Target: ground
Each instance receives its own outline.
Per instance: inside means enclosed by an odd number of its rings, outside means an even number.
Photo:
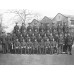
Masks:
[[[72,55],[65,54],[61,54],[57,55],[58,54],[49,55],[51,54],[43,55],[29,55],[21,54],[23,55],[17,54],[0,54],[0,64],[3,65],[74,65],[74,50],[72,50]],[[73,47],[73,49],[74,49],[74,48]]]

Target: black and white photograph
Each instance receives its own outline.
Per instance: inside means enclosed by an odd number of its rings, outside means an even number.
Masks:
[[[67,0],[64,2],[64,0],[63,1],[63,2],[58,0],[56,1],[53,0],[49,2],[45,1],[41,2],[43,1],[36,1],[36,4],[34,0],[32,1],[27,1],[20,5],[19,6],[18,2],[8,8],[4,9],[4,7],[0,9],[0,65],[74,65],[74,3],[72,2],[71,1],[69,2],[68,3],[66,2]],[[11,8],[14,6],[16,8]],[[12,1],[11,6],[13,3]],[[70,2],[72,3],[70,4],[69,4]]]

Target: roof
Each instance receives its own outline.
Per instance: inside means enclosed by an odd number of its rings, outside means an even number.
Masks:
[[[59,13],[51,20],[55,19],[56,16],[60,14],[61,15],[66,18],[68,18],[68,17],[60,13]]]
[[[40,22],[38,20],[34,19],[33,19],[31,23],[36,22]]]
[[[68,19],[68,17],[60,13],[59,13],[52,19],[53,23],[57,23],[57,21],[63,21],[67,23]]]
[[[52,20],[46,16],[40,21],[43,25],[44,24],[46,23],[51,24],[52,22]]]
[[[34,18],[30,24],[29,22],[29,25],[34,26],[35,25],[39,26],[40,24],[41,23],[37,20],[35,19]]]

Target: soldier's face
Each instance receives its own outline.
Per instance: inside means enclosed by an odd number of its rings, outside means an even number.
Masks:
[[[49,41],[49,39],[46,40]]]
[[[35,41],[37,41],[36,38]]]
[[[18,39],[17,40],[18,42]]]
[[[30,30],[31,32],[31,29]]]
[[[34,37],[34,34],[33,35]]]
[[[35,29],[35,32],[37,32],[37,29]]]
[[[29,41],[31,41],[30,38]]]
[[[27,35],[28,37],[28,34]]]

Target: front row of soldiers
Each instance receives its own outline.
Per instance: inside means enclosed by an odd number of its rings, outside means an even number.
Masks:
[[[61,36],[59,37],[53,38],[53,36],[51,36],[51,39],[47,38],[46,39],[45,41],[42,37],[40,40],[34,39],[34,41],[33,43],[29,37],[27,41],[26,42],[24,38],[20,43],[18,38],[13,41],[5,41],[5,38],[2,39],[2,45],[3,53],[8,53],[23,54],[52,54],[57,53],[58,54],[64,52],[69,53],[71,56],[72,53],[71,52],[73,43],[73,39],[70,34],[66,35],[65,37]],[[63,38],[60,38],[61,37]]]

